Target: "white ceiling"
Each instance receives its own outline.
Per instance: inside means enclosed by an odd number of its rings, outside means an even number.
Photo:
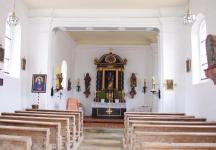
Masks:
[[[187,2],[187,0],[24,0],[29,7],[32,8],[45,8],[64,9],[64,8],[69,9],[115,9],[138,9],[153,8],[172,7],[185,6]]]
[[[147,45],[153,43],[157,43],[157,34],[156,32],[138,31],[73,31],[74,32],[70,31],[67,32],[76,43],[81,44],[87,44],[106,45]]]

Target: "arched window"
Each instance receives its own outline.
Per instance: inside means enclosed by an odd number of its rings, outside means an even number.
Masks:
[[[7,74],[11,77],[18,78],[20,77],[20,61],[21,43],[21,28],[20,24],[19,24],[15,26],[9,26],[7,22],[6,24],[5,39],[5,55],[4,72]]]
[[[62,84],[63,88],[66,88],[67,86],[67,64],[65,60],[63,60],[61,66],[61,71],[63,78]]]
[[[207,34],[206,21],[204,15],[200,14],[199,14],[195,23],[193,24],[192,29],[191,42],[192,40],[192,54],[193,78],[193,83],[195,84],[200,83],[201,80],[205,80],[206,78],[204,70],[207,68],[207,63],[206,48],[206,44],[205,46]]]

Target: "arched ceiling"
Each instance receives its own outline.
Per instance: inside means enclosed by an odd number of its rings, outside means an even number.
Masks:
[[[24,0],[28,7],[31,8],[39,8],[37,9],[45,8],[64,9],[147,9],[159,8],[172,7],[178,7],[185,6],[187,2],[187,0]]]

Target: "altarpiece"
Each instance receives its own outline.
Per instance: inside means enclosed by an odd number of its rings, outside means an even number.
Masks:
[[[126,109],[124,94],[124,66],[126,65],[127,61],[126,59],[123,59],[118,55],[111,52],[107,54],[105,54],[98,59],[95,59],[95,65],[97,66],[96,71],[97,76],[96,81],[96,92],[94,101],[92,105],[92,113],[93,117],[110,118],[122,118],[122,113],[123,115]]]

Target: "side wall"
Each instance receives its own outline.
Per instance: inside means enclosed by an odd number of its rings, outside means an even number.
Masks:
[[[192,73],[186,75],[186,89],[185,112],[189,114],[192,114],[197,116],[206,117],[210,120],[216,120],[216,110],[215,112],[216,101],[215,96],[216,98],[216,86],[214,86],[212,81],[207,81],[199,84],[193,85],[192,82]],[[216,20],[215,22],[216,12],[215,8],[216,4],[216,1],[210,0],[193,0],[193,12],[196,14],[201,13],[205,16],[207,24],[207,32],[210,34],[216,34]],[[190,35],[191,37],[190,30],[188,30],[187,40],[186,42],[188,46],[187,51],[187,56],[185,57],[189,57],[193,59],[192,57],[191,50]],[[192,70],[194,66],[192,66]]]
[[[7,111],[13,111],[19,109],[21,109],[24,104],[23,103],[22,98],[24,97],[25,93],[25,88],[24,90],[25,85],[23,85],[23,81],[25,81],[28,71],[28,70],[24,71],[21,71],[21,77],[18,79],[7,76],[1,71],[0,72],[0,78],[4,78],[4,86],[0,86],[0,95],[1,99],[0,112]],[[23,3],[22,0],[17,0],[16,11],[18,17],[21,24],[21,43],[22,41],[21,48],[21,57],[26,57],[28,49],[26,44],[28,28],[27,11],[27,9]],[[0,32],[0,43],[4,45],[3,46],[4,48],[5,28],[6,20],[8,15],[12,10],[13,5],[13,1],[4,0],[0,0],[0,27],[1,25]],[[16,64],[19,65],[21,64]]]

